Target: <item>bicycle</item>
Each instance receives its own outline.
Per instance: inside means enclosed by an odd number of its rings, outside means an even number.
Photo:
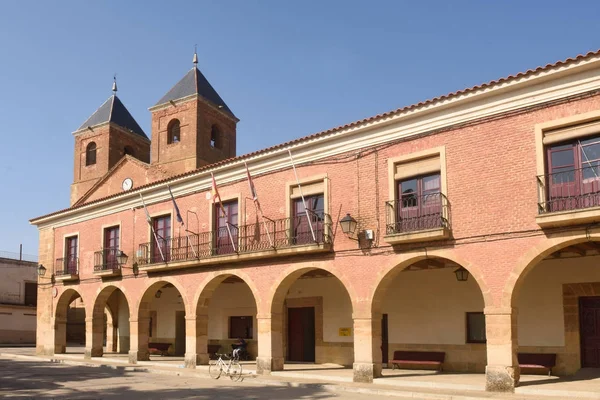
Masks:
[[[222,354],[216,353],[218,357],[217,360],[212,360],[209,365],[209,374],[211,378],[215,379],[219,379],[222,373],[229,376],[231,380],[235,381],[239,381],[242,376],[242,367],[238,359],[230,356],[226,354]],[[227,363],[223,358],[229,359]]]

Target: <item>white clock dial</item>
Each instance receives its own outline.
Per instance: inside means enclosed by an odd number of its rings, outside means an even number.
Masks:
[[[129,190],[132,188],[133,184],[133,182],[131,178],[127,178],[123,181],[122,185],[122,189],[125,191]]]

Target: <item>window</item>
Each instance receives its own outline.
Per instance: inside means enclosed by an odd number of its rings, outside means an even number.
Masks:
[[[129,155],[134,156],[134,151],[132,147],[130,146],[125,146],[123,152],[124,150],[124,155]]]
[[[180,142],[181,139],[180,134],[180,121],[176,119],[169,121],[169,123],[167,129],[168,133],[167,138],[167,144],[171,144]]]
[[[324,197],[322,193],[317,195],[305,196],[304,199],[306,206],[306,210],[302,198],[297,198],[293,199],[292,209],[293,213],[291,222],[292,228],[292,232],[293,244],[307,244],[316,242],[323,242],[324,224]],[[313,232],[315,237],[313,239]]]
[[[467,338],[467,343],[486,343],[486,335],[485,316],[483,312],[466,312]]]
[[[548,191],[548,212],[579,209],[591,207],[600,206],[600,135],[589,138],[555,144],[547,147],[547,171],[549,175],[547,179]]]
[[[394,228],[395,232],[407,232],[437,228],[442,226],[442,202],[440,188],[440,173],[406,179],[397,181],[396,223]]]
[[[221,148],[221,142],[220,144],[221,138],[221,134],[219,128],[215,125],[213,125],[211,129],[210,146],[213,148]]]
[[[36,306],[37,304],[37,283],[29,282],[25,282],[25,295],[24,304],[27,306]]]
[[[235,252],[234,245],[237,249],[238,235],[238,206],[237,199],[233,201],[225,202],[215,205],[216,209],[215,212],[217,216],[215,229],[216,233],[216,254],[229,254]]]
[[[119,267],[117,259],[117,256],[119,248],[119,226],[114,226],[116,227],[105,228],[104,233],[103,263],[104,269],[116,269]]]
[[[157,217],[152,219],[154,233],[157,235],[155,240],[151,241],[151,263],[162,262],[164,257],[165,262],[170,260],[171,236],[171,216],[169,215]],[[158,246],[156,242],[157,238],[158,242]]]
[[[77,269],[78,259],[78,238],[79,237],[75,236],[65,238],[65,248],[64,271],[67,274],[71,274],[73,275],[78,273]]]
[[[91,142],[87,145],[86,150],[86,166],[88,166],[96,164],[96,146],[95,142]]]
[[[236,338],[253,339],[253,316],[231,316],[229,319],[229,338]]]

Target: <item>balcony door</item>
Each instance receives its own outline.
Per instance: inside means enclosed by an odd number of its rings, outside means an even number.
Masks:
[[[216,252],[218,255],[235,253],[238,243],[238,205],[237,200],[215,204],[217,217],[215,229],[216,235],[216,244],[215,242]]]
[[[586,208],[600,205],[600,136],[587,139],[555,145],[547,149],[547,155],[549,175],[548,180],[548,205],[549,211],[559,211]]]
[[[441,226],[441,211],[440,174],[434,174],[398,181],[397,192],[397,198],[396,217],[397,221],[396,232],[404,232],[431,229]]]
[[[72,237],[66,238],[65,249],[65,253],[64,268],[66,273],[71,274],[77,274],[78,246],[78,239],[77,235]]]
[[[113,269],[118,268],[117,255],[119,248],[119,227],[114,227],[106,228],[104,232],[104,264],[107,269]]]
[[[154,232],[156,237],[152,243],[151,250],[151,263],[164,262],[170,261],[171,240],[171,215],[152,218]]]
[[[322,193],[317,195],[307,196],[304,198],[308,212],[306,212],[302,198],[297,198],[293,200],[293,210],[292,223],[294,243],[298,245],[314,243],[313,234],[311,231],[311,225],[317,242],[323,242],[324,221],[324,197]],[[310,226],[308,217],[310,219]]]

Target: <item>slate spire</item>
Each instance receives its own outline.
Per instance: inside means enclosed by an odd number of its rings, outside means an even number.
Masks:
[[[233,113],[220,96],[197,67],[198,61],[197,53],[195,51],[193,59],[193,66],[184,77],[169,90],[153,107],[184,98],[195,95],[199,96],[206,100],[217,108],[231,115],[232,117],[237,119]]]
[[[147,136],[121,101],[116,94],[117,91],[116,78],[115,74],[112,87],[113,95],[108,98],[77,130],[76,132],[89,127],[93,127],[104,123],[111,122],[133,133],[148,139]]]

